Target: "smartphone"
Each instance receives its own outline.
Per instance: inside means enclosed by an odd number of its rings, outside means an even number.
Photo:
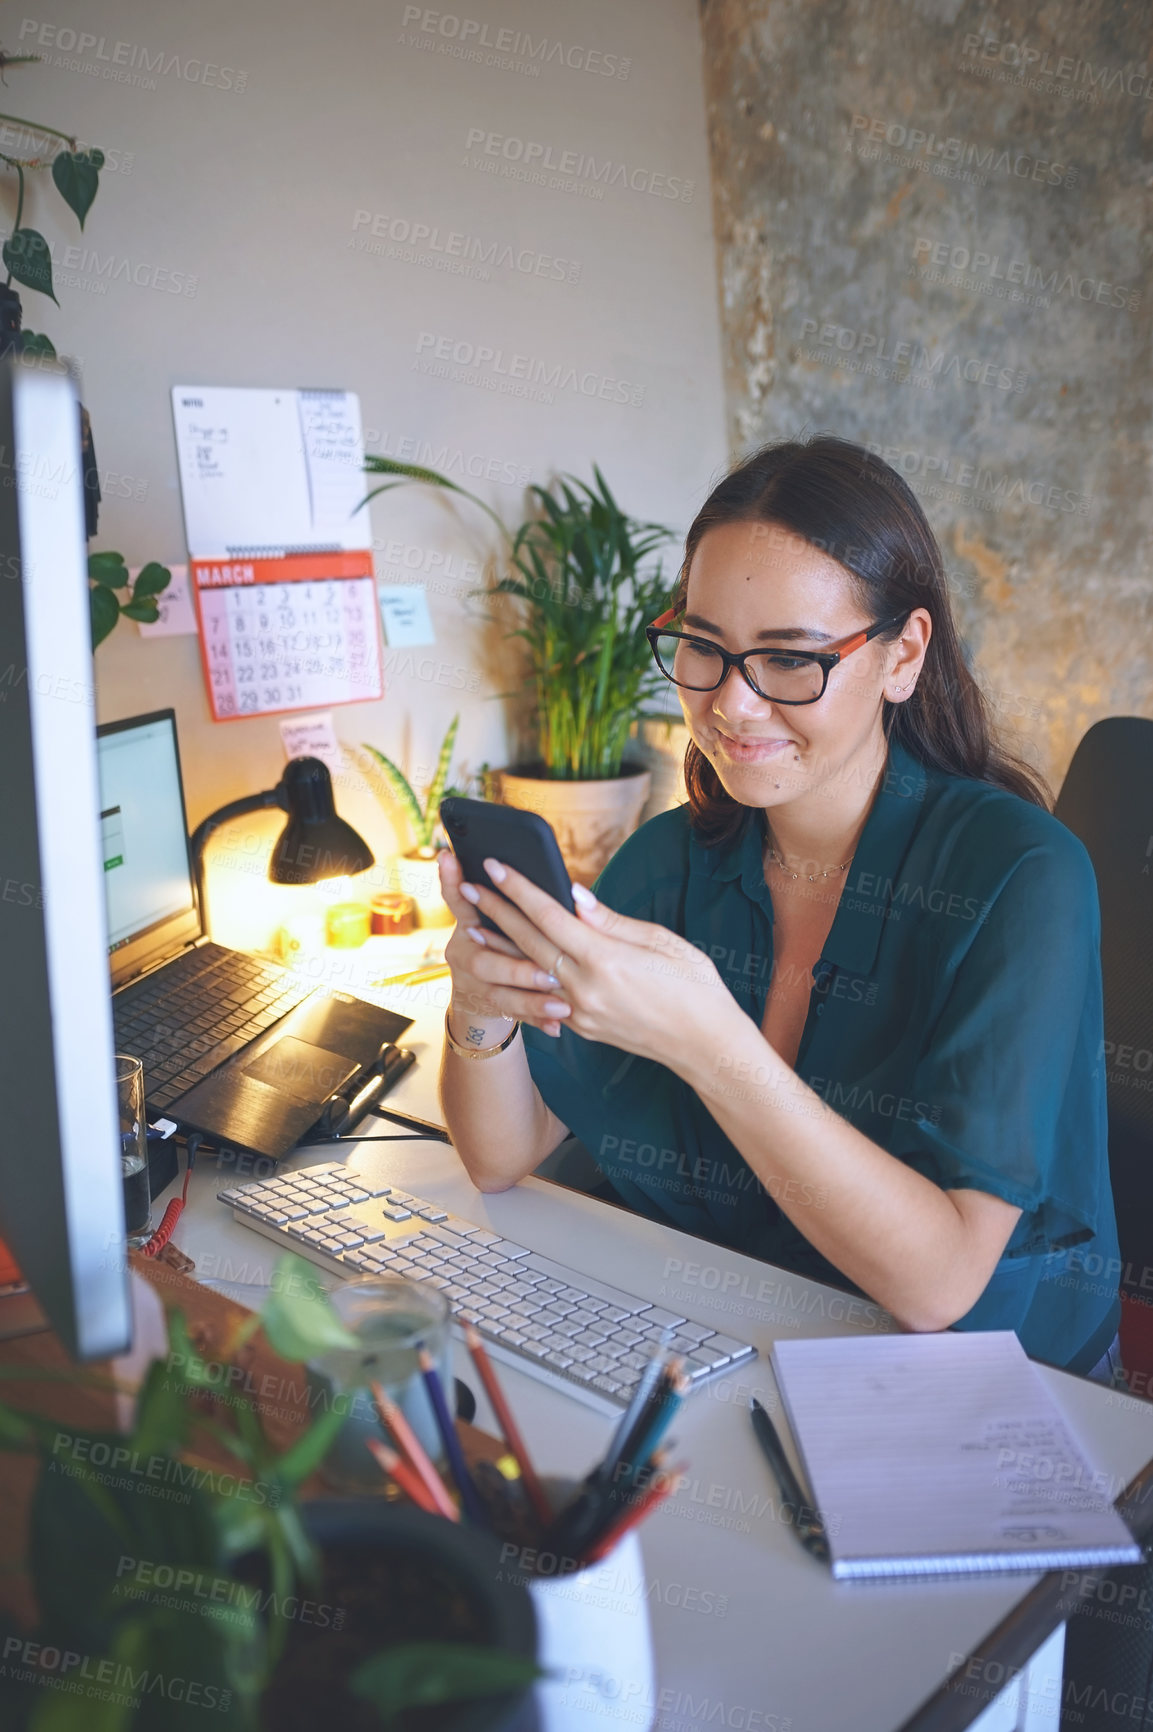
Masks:
[[[501,895],[481,864],[486,856],[508,864],[557,900],[568,911],[575,912],[571,884],[553,829],[541,815],[510,806],[452,795],[441,800],[440,817],[467,882],[487,887]],[[501,930],[491,918],[478,911],[481,923],[491,931]]]

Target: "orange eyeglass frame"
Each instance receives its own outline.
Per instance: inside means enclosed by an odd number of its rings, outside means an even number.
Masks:
[[[830,674],[836,666],[883,631],[899,623],[907,617],[907,613],[896,615],[853,633],[825,651],[798,651],[790,652],[821,666],[823,677],[821,689],[814,697],[799,699],[777,699],[762,691],[755,683],[746,666],[748,658],[771,651],[774,646],[767,645],[739,653],[729,652],[713,642],[690,633],[666,631],[667,623],[676,617],[679,610],[671,607],[644,629],[660,671],[672,683],[677,684],[661,665],[656,647],[656,637],[662,634],[702,644],[722,658],[722,671],[714,686],[686,688],[697,690],[716,690],[727,679],[731,666],[739,667],[742,676],[755,694],[771,702],[796,706],[817,702],[824,694]],[[779,646],[784,653],[790,653],[787,646]]]

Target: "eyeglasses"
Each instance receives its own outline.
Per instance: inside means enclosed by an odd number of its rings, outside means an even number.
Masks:
[[[824,693],[830,674],[843,660],[885,630],[900,623],[908,615],[898,614],[850,635],[823,652],[796,652],[783,647],[756,649],[734,654],[707,640],[679,631],[663,629],[679,610],[670,609],[644,629],[661,672],[675,685],[698,691],[713,691],[723,684],[734,665],[756,695],[778,704],[801,705],[817,702]]]

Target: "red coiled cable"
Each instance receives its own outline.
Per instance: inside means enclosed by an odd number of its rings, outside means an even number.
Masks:
[[[141,1249],[143,1255],[152,1258],[158,1256],[171,1239],[186,1204],[190,1179],[197,1148],[201,1139],[197,1133],[189,1137],[186,1147],[186,1170],[181,1196],[170,1201],[166,1208],[160,1225]]]

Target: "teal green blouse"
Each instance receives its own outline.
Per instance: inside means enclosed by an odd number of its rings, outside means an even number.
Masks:
[[[1098,900],[1093,868],[1079,840],[1046,811],[990,785],[929,770],[896,743],[863,831],[814,979],[795,1071],[822,1099],[888,1152],[945,1189],[977,1188],[1020,1206],[1022,1214],[983,1295],[956,1328],[1015,1330],[1031,1356],[1086,1372],[1109,1346],[1118,1324],[1120,1263],[1108,1167]],[[563,1030],[558,1040],[523,1027],[530,1071],[545,1102],[593,1156],[625,1203],[645,1215],[802,1275],[857,1292],[787,1217],[692,1089],[665,1066]],[[664,925],[710,955],[734,998],[760,1027],[773,963],[773,908],[762,868],[762,821],[751,807],[740,839],[729,845],[703,846],[683,806],[650,819],[619,848],[593,887],[600,900],[624,914]],[[807,1200],[820,1207],[819,1183]]]

